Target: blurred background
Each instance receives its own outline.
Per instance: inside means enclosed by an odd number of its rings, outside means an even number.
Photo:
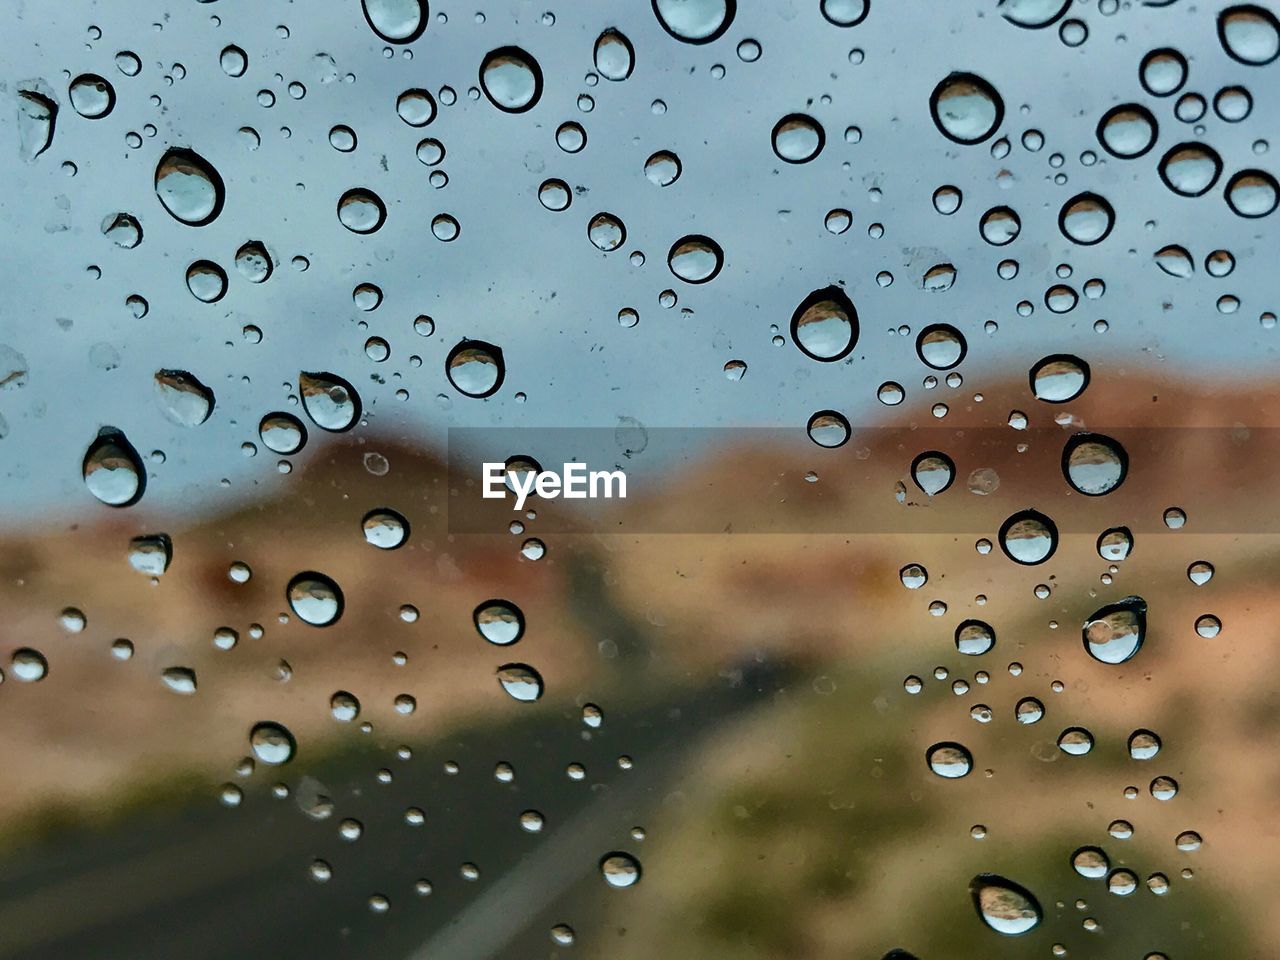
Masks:
[[[1063,0],[731,3],[689,0],[620,5],[330,0],[310,6],[181,0],[137,10],[82,3],[10,6],[0,119],[6,308],[0,320],[0,668],[0,928],[0,957],[729,958],[960,957],[1271,958],[1280,938],[1265,901],[1279,874],[1276,668],[1276,430],[1273,134],[1280,31],[1267,7]],[[479,463],[513,458],[627,471],[626,501],[482,501]],[[1124,663],[1090,656],[1083,631],[1106,606],[1136,595],[1147,604],[1140,648]],[[1021,564],[1004,522],[1029,509],[1054,521],[1052,556]],[[700,283],[669,252],[688,236],[707,237],[716,275]],[[966,775],[954,779],[928,756],[936,744],[957,744]],[[979,656],[957,648],[969,620],[995,639]],[[1088,374],[1051,382],[1035,372],[1056,356]],[[810,295],[834,284],[849,300],[806,315]],[[363,222],[341,216],[349,190],[372,191]],[[1072,461],[1079,433],[1110,439]]]

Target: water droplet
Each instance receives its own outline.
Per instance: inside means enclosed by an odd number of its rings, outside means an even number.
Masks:
[[[662,150],[652,154],[645,162],[644,172],[648,180],[659,187],[666,187],[676,182],[682,171],[682,165],[677,155],[670,151]]]
[[[850,433],[850,427],[846,418],[841,414],[832,410],[816,412],[810,418],[807,425],[807,431],[810,438],[817,445],[828,448],[838,448],[848,441]]]
[[[893,381],[885,381],[877,390],[877,399],[886,406],[895,406],[903,402],[905,398],[905,392],[901,385]]]
[[[625,226],[619,218],[610,213],[602,212],[592,217],[588,225],[588,236],[593,245],[602,251],[607,252],[615,250],[625,242],[626,236]]]
[[[362,0],[363,9],[367,22],[379,37],[388,42],[400,44],[413,41],[424,31],[427,20],[427,6],[424,0]]]
[[[723,266],[723,252],[719,245],[709,237],[698,235],[691,235],[678,240],[669,251],[668,264],[671,271],[675,276],[689,283],[698,284],[709,282],[717,276]]]
[[[1050,558],[1056,550],[1058,542],[1058,529],[1050,518],[1033,510],[1024,510],[1009,517],[1001,527],[998,538],[1002,549],[1009,558],[1020,564],[1033,565],[1044,562]]]
[[[863,21],[869,12],[870,0],[821,0],[820,9],[823,16],[832,24],[841,27],[852,27]]]
[[[993,648],[996,642],[995,632],[989,624],[978,620],[965,620],[956,628],[954,640],[957,650],[962,654],[974,656],[985,654]]]
[[[1162,97],[1171,95],[1179,90],[1185,82],[1188,70],[1186,58],[1179,52],[1170,48],[1161,48],[1149,52],[1144,58],[1140,66],[1140,81],[1145,90],[1154,96]]]
[[[161,369],[155,373],[154,380],[157,396],[161,410],[170,421],[181,426],[190,427],[198,426],[206,421],[213,411],[215,402],[213,392],[188,371]]]
[[[111,83],[96,74],[83,74],[72,81],[69,88],[68,97],[74,110],[81,116],[90,119],[99,119],[107,116],[112,110],[115,104],[115,93]]]
[[[594,51],[594,63],[597,72],[608,81],[623,81],[629,77],[634,67],[634,49],[629,39],[620,30],[611,27],[602,32],[596,40]]]
[[[1063,731],[1059,736],[1057,744],[1061,751],[1072,756],[1082,756],[1087,754],[1093,749],[1094,739],[1089,731],[1081,727],[1070,727]]]
[[[1059,215],[1059,226],[1063,235],[1075,243],[1083,245],[1093,245],[1105,239],[1114,225],[1114,212],[1110,204],[1105,198],[1093,193],[1082,193],[1068,201],[1063,206]]]
[[[1083,641],[1086,650],[1094,659],[1106,664],[1121,664],[1132,658],[1139,650],[1145,638],[1147,604],[1141,597],[1131,596],[1101,607],[1088,618],[1083,629]]]
[[[1136,760],[1148,760],[1154,758],[1160,751],[1162,744],[1160,737],[1152,731],[1144,729],[1138,729],[1133,732],[1128,739],[1127,743],[1130,756]]]
[[[956,366],[963,360],[967,350],[967,343],[958,329],[946,324],[934,324],[923,329],[917,339],[917,352],[921,360],[929,367],[939,370],[945,370]]]
[[[172,539],[166,534],[136,536],[130,540],[128,557],[131,567],[138,572],[152,576],[160,576],[166,572],[172,558]]]
[[[568,208],[571,203],[572,193],[567,183],[558,179],[547,179],[539,186],[538,195],[539,200],[546,209],[555,212],[559,212]]]
[[[296,742],[290,731],[279,723],[268,721],[257,723],[250,731],[249,740],[252,752],[259,761],[269,765],[279,765],[289,762],[296,753]]]
[[[145,491],[146,476],[138,453],[122,432],[109,426],[102,428],[87,450],[82,463],[82,474],[89,491],[100,501],[110,506],[125,507],[137,502]]]
[[[480,604],[473,613],[473,622],[480,636],[489,642],[498,645],[510,645],[520,641],[525,628],[524,615],[517,606],[509,601],[494,599]]]
[[[1076,357],[1068,355],[1054,355],[1043,358],[1030,371],[1030,381],[1032,392],[1038,399],[1051,403],[1065,403],[1080,395],[1088,385],[1090,372],[1088,364]]]
[[[244,50],[234,45],[229,45],[221,51],[219,59],[220,66],[226,75],[233,78],[241,77],[247,71],[248,59]]]
[[[483,398],[492,395],[500,388],[505,377],[505,365],[500,347],[483,341],[463,339],[450,351],[445,364],[447,377],[452,385],[466,397]]]
[[[306,442],[307,436],[305,427],[300,420],[288,413],[281,412],[265,415],[259,425],[259,435],[264,444],[275,453],[292,454],[300,450]]]
[[[335,150],[345,153],[354,151],[357,145],[357,134],[348,126],[339,124],[332,127],[329,133],[329,143]]]
[[[773,148],[776,155],[787,163],[798,164],[807,162],[815,158],[822,150],[825,143],[825,133],[821,125],[812,117],[798,113],[785,116],[773,127],[772,138]]]
[[[924,586],[928,581],[928,574],[926,569],[918,564],[908,564],[900,569],[899,574],[900,581],[908,589],[918,589]]]
[[[942,493],[950,487],[955,478],[955,464],[946,454],[936,451],[927,451],[918,455],[913,461],[911,469],[913,481],[927,495],[932,496]]]
[[[1271,214],[1280,202],[1280,190],[1274,177],[1262,170],[1245,170],[1235,174],[1229,181],[1226,188],[1226,199],[1231,210],[1238,215],[1247,218],[1258,218]]]
[[[424,89],[414,88],[402,92],[398,97],[396,103],[396,111],[401,120],[411,127],[424,127],[433,121],[437,112],[436,102],[431,93]]]
[[[1012,23],[1025,28],[1042,28],[1050,25],[1058,20],[1070,5],[1070,0],[999,0],[998,8],[1005,19]]]
[[[304,410],[315,425],[326,431],[341,432],[352,428],[359,419],[361,408],[360,398],[349,382],[329,372],[304,372],[299,372],[299,386]]]
[[[990,209],[982,216],[979,227],[980,234],[985,241],[996,246],[1003,246],[1009,244],[1020,234],[1021,222],[1016,212],[1006,206],[1001,206]]]
[[[1110,868],[1110,862],[1105,852],[1096,846],[1086,846],[1080,848],[1073,853],[1071,859],[1072,867],[1078,875],[1087,879],[1100,879],[1105,876]]]
[[[653,10],[660,24],[670,35],[686,43],[701,44],[713,41],[726,31],[733,20],[736,10],[736,0],[652,0]]]
[[[353,722],[360,714],[360,705],[358,699],[347,691],[337,691],[330,697],[330,708],[332,716],[340,722]]]
[[[456,239],[460,232],[460,225],[454,217],[448,214],[439,214],[432,219],[431,226],[432,233],[439,241],[450,242]]]
[[[1097,127],[1097,137],[1104,148],[1112,155],[1124,159],[1132,159],[1146,154],[1155,143],[1158,133],[1158,126],[1152,113],[1141,105],[1130,103],[1113,107],[1104,114]]]
[[[1099,537],[1097,543],[1097,551],[1102,558],[1109,561],[1116,562],[1126,559],[1131,551],[1134,543],[1132,534],[1127,527],[1116,527],[1104,531]]]
[[[1031,892],[1015,882],[994,874],[980,874],[971,881],[969,889],[975,907],[982,921],[995,932],[1010,936],[1025,934],[1038,925],[1042,917],[1040,905]]]
[[[163,683],[173,692],[185,695],[194,695],[197,690],[197,678],[194,670],[188,667],[175,666],[164,669],[161,676]]]
[[[1154,255],[1154,259],[1157,265],[1162,271],[1171,276],[1186,279],[1194,274],[1194,262],[1189,252],[1183,247],[1176,245],[1168,245],[1157,251]]]
[[[1209,614],[1198,617],[1195,623],[1195,629],[1197,634],[1203,638],[1214,638],[1221,632],[1221,621],[1216,616]]]
[[[527,111],[537,104],[542,90],[542,73],[536,60],[524,50],[512,45],[494,50],[486,55],[480,68],[480,80],[482,88],[491,102],[501,110],[514,113]]]
[[[261,283],[269,279],[273,271],[272,259],[261,241],[247,241],[237,251],[235,257],[235,264],[238,271],[245,279],[252,283]]]
[[[1163,182],[1173,191],[1181,196],[1192,197],[1201,196],[1210,190],[1218,179],[1222,168],[1222,162],[1216,151],[1206,145],[1194,143],[1184,143],[1173,147],[1161,159],[1158,169]]]
[[[973,765],[972,756],[966,747],[956,742],[943,742],[932,745],[926,752],[926,759],[930,768],[936,775],[948,779],[962,778],[970,773]]]
[[[1127,474],[1128,466],[1128,455],[1121,445],[1113,439],[1099,434],[1081,433],[1070,438],[1064,448],[1062,459],[1063,472],[1069,484],[1077,491],[1089,496],[1100,496],[1111,492],[1122,484]]]
[[[544,689],[543,679],[537,671],[527,664],[509,663],[499,667],[496,673],[500,685],[513,699],[523,702],[532,702],[537,700],[543,695]]]
[[[36,649],[24,647],[16,650],[11,657],[11,673],[17,679],[24,682],[36,682],[46,678],[48,671],[48,662],[42,653]]]
[[[611,887],[618,889],[632,887],[640,881],[642,873],[642,869],[638,860],[629,854],[620,851],[607,854],[600,859],[600,869],[605,882]],[[662,0],[655,0],[656,4]]]
[[[858,322],[856,308],[843,290],[834,285],[810,293],[797,307],[791,319],[791,336],[796,345],[810,358],[824,362],[840,360],[851,352],[858,338]]]
[[[154,183],[156,194],[165,208],[175,219],[192,226],[206,225],[216,219],[223,206],[225,190],[222,178],[217,171],[207,160],[190,150],[173,147],[163,155],[155,170]]]
[[[1280,24],[1273,13],[1257,5],[1246,4],[1228,8],[1219,13],[1217,23],[1218,36],[1224,50],[1231,58],[1246,65],[1257,66],[1268,64],[1280,56]]]
[[[1018,701],[1015,707],[1015,719],[1019,724],[1028,725],[1039,722],[1044,717],[1044,708],[1042,702],[1034,697],[1024,697]]]
[[[969,73],[952,73],[937,85],[929,99],[934,123],[947,139],[966,145],[979,143],[991,136],[1001,124],[1004,111],[1003,101],[992,85],[979,76]]]
[[[1178,850],[1185,852],[1194,852],[1200,849],[1202,842],[1202,838],[1196,831],[1184,831],[1175,838],[1175,845]]]
[[[336,582],[324,574],[312,571],[307,571],[293,576],[286,589],[286,598],[291,608],[300,620],[310,625],[320,627],[331,625],[341,617],[344,606],[344,596]]]
[[[386,209],[381,199],[370,190],[363,188],[354,188],[344,193],[339,200],[337,207],[337,215],[343,226],[354,233],[367,234],[377,231],[383,224],[386,218]]]
[[[362,520],[362,527],[366,541],[373,546],[386,550],[393,550],[403,545],[409,537],[409,524],[407,519],[396,511],[386,507],[373,510],[366,514]]]

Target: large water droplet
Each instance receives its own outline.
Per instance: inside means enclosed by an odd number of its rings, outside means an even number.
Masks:
[[[660,187],[666,187],[677,181],[682,171],[682,165],[677,155],[672,152],[663,150],[656,152],[649,157],[644,166],[645,175],[649,181]]]
[[[772,133],[772,142],[774,151],[779,158],[789,163],[798,164],[807,162],[815,158],[822,150],[825,143],[825,133],[821,125],[812,117],[797,113],[784,116],[774,127]]]
[[[626,236],[625,226],[619,218],[607,212],[601,212],[592,217],[588,224],[588,236],[593,245],[602,251],[607,252],[615,250],[625,242]]]
[[[640,881],[642,873],[642,869],[638,860],[629,854],[620,851],[607,854],[600,859],[600,869],[605,882],[610,886],[617,889],[632,887]]]
[[[1161,159],[1158,169],[1162,180],[1170,189],[1181,196],[1196,197],[1208,192],[1216,182],[1221,172],[1222,162],[1216,151],[1206,145],[1195,143],[1185,143],[1172,147]]]
[[[970,893],[975,907],[980,917],[993,931],[1010,936],[1025,934],[1038,925],[1042,917],[1040,905],[1034,895],[1024,887],[1006,878],[993,874],[980,874],[970,882]]]
[[[373,546],[386,550],[397,549],[408,540],[410,529],[408,520],[397,511],[385,507],[375,509],[366,514],[362,520],[362,527],[366,541]]]
[[[215,402],[213,392],[189,372],[179,370],[161,369],[155,373],[154,380],[157,396],[162,411],[169,420],[181,426],[193,427],[204,423],[212,413]]]
[[[16,679],[25,682],[35,682],[44,679],[48,672],[48,664],[44,655],[40,651],[25,647],[17,650],[11,655],[11,672]]]
[[[73,108],[81,116],[90,119],[99,119],[107,116],[112,110],[115,104],[115,93],[111,84],[100,76],[93,74],[83,74],[74,79],[69,87],[68,96]]]
[[[1058,545],[1058,529],[1050,518],[1034,510],[1023,510],[1009,517],[1001,527],[998,539],[1003,550],[1009,558],[1020,564],[1033,565],[1044,562],[1052,556]]]
[[[191,150],[173,147],[163,155],[156,168],[154,179],[155,191],[163,206],[176,219],[191,226],[201,226],[212,222],[220,213],[224,202],[225,190],[221,176],[209,162]]]
[[[696,284],[709,282],[717,276],[723,266],[723,251],[717,242],[708,237],[699,235],[690,235],[681,239],[674,244],[669,252],[668,261],[671,272],[677,277],[689,283]]]
[[[1094,845],[1078,848],[1072,855],[1071,860],[1072,866],[1076,873],[1082,877],[1089,879],[1100,879],[1106,875],[1110,867],[1110,861],[1104,851]]]
[[[499,667],[496,674],[500,685],[513,699],[523,702],[532,702],[538,700],[544,692],[544,684],[541,676],[532,666],[520,663],[508,663]]]
[[[1272,12],[1257,5],[1247,4],[1228,8],[1219,13],[1217,24],[1218,35],[1223,48],[1229,56],[1241,63],[1254,66],[1268,64],[1280,56],[1280,25]]]
[[[386,216],[386,209],[381,199],[373,192],[364,188],[354,188],[344,193],[339,200],[337,207],[337,215],[343,226],[354,233],[367,234],[377,231],[384,223]]]
[[[505,646],[518,642],[522,637],[525,627],[523,613],[516,605],[507,600],[493,599],[480,604],[473,613],[473,622],[480,636],[492,644]]]
[[[307,438],[306,428],[300,420],[291,414],[282,412],[265,415],[259,423],[259,435],[265,445],[274,452],[282,454],[293,454],[302,448]]]
[[[142,229],[137,219],[128,213],[122,212],[110,215],[103,220],[101,225],[102,233],[110,239],[118,246],[125,249],[135,248],[142,242]]]
[[[85,483],[91,493],[100,501],[111,506],[122,507],[131,505],[139,500],[145,491],[145,471],[138,453],[122,432],[112,426],[101,428],[97,437],[90,445],[83,459],[82,472]]]
[[[399,95],[396,102],[396,111],[401,120],[413,127],[422,127],[430,124],[434,119],[437,112],[437,104],[431,93],[424,89],[416,88],[407,90]]]
[[[659,22],[670,35],[684,42],[698,44],[711,42],[725,32],[733,20],[736,10],[736,0],[652,0],[653,9]]]
[[[1149,52],[1144,58],[1140,67],[1140,80],[1145,90],[1152,95],[1161,97],[1170,95],[1178,91],[1185,82],[1188,70],[1186,59],[1180,52],[1170,48],[1161,48]]]
[[[310,625],[321,627],[331,625],[341,617],[344,607],[343,593],[335,581],[323,574],[311,570],[295,575],[287,586],[286,597],[291,608],[302,621]]]
[[[1119,487],[1126,477],[1128,466],[1127,452],[1115,439],[1098,434],[1082,433],[1071,437],[1065,445],[1062,460],[1063,472],[1069,484],[1077,491],[1089,496],[1099,496],[1109,493]]]
[[[1004,18],[1014,24],[1028,28],[1041,28],[1050,25],[1060,19],[1072,0],[1000,0],[997,7]]]
[[[955,465],[951,458],[944,453],[937,451],[927,451],[918,455],[913,461],[911,471],[914,482],[925,494],[932,496],[942,493],[951,486],[955,477]]]
[[[1114,603],[1101,607],[1088,618],[1083,629],[1083,640],[1085,648],[1094,659],[1107,664],[1118,664],[1126,662],[1136,654],[1142,645],[1145,635],[1147,604],[1141,597],[1131,596]]]
[[[1270,174],[1261,170],[1245,170],[1233,175],[1226,188],[1226,199],[1233,212],[1243,217],[1256,218],[1268,215],[1275,210],[1280,199],[1280,189],[1275,178]]]
[[[55,129],[58,107],[53,99],[36,90],[22,89],[18,91],[18,116],[19,148],[20,156],[26,161],[32,161],[46,150],[51,144]]]
[[[992,627],[983,621],[975,620],[965,620],[956,628],[954,640],[957,650],[962,654],[975,656],[985,654],[993,648],[996,642],[996,634]]]
[[[290,762],[296,751],[296,742],[290,731],[281,724],[269,721],[257,723],[250,731],[249,740],[252,752],[259,761],[269,765],[278,765]]]
[[[972,768],[972,757],[968,749],[959,743],[951,742],[941,742],[929,747],[926,753],[926,760],[931,770],[940,777],[951,779],[961,778],[969,774]]]
[[[805,354],[813,359],[824,362],[840,360],[850,353],[857,341],[859,329],[856,309],[846,293],[838,287],[832,286],[811,292],[794,311],[791,322],[791,338]]]
[[[161,676],[162,682],[173,692],[185,695],[194,695],[197,691],[197,677],[195,672],[192,668],[180,666],[171,666],[163,670]]]
[[[163,534],[145,535],[131,538],[128,556],[131,567],[136,571],[151,576],[160,576],[165,573],[172,559],[172,543],[169,535]]]
[[[500,388],[505,377],[505,365],[500,347],[483,341],[464,339],[453,348],[446,359],[446,374],[451,384],[461,393],[469,397],[482,398],[492,395]]]
[[[841,27],[850,27],[859,24],[869,13],[870,0],[821,0],[820,10],[825,19],[834,25]]]
[[[506,112],[517,113],[529,110],[537,103],[542,91],[542,73],[536,60],[524,50],[512,45],[491,51],[485,56],[480,69],[480,81],[485,94],[494,105]]]
[[[363,0],[363,9],[367,22],[380,38],[391,43],[407,43],[416,39],[426,27],[428,10],[426,0]]]
[[[1160,751],[1162,744],[1160,737],[1152,731],[1144,729],[1138,729],[1133,732],[1128,739],[1127,744],[1130,755],[1134,760],[1148,760],[1154,758]]]
[[[1179,278],[1188,278],[1194,274],[1194,262],[1189,252],[1184,248],[1178,245],[1168,245],[1157,251],[1153,256],[1156,263],[1162,271],[1171,276]]]
[[[1063,234],[1074,243],[1085,245],[1092,245],[1101,242],[1110,232],[1114,224],[1114,212],[1109,202],[1099,195],[1092,193],[1082,193],[1066,202],[1061,209],[1059,216],[1059,225]]]
[[[634,66],[634,49],[629,39],[619,30],[611,27],[602,32],[596,41],[594,52],[594,60],[596,71],[608,81],[621,81],[629,78]]]
[[[1104,114],[1098,125],[1096,133],[1100,142],[1107,151],[1118,158],[1131,159],[1144,155],[1155,143],[1158,133],[1158,125],[1152,113],[1140,104],[1130,103],[1113,107]]]
[[[930,107],[935,124],[943,135],[956,142],[964,144],[976,144],[990,137],[1001,126],[1004,110],[1003,101],[992,85],[984,79],[972,73],[953,73],[937,85],[930,98]]]
[[[1126,527],[1121,526],[1106,530],[1099,536],[1096,546],[1099,555],[1104,559],[1114,562],[1118,562],[1127,558],[1132,549],[1134,541],[1131,531]]]
[[[341,432],[352,428],[358,420],[361,412],[361,401],[353,386],[341,377],[328,372],[304,372],[299,373],[299,388],[304,409],[312,422],[322,429],[332,432]]]
[[[847,419],[837,411],[825,410],[813,414],[809,419],[807,426],[808,435],[813,442],[822,447],[829,448],[837,448],[846,443],[850,435],[850,426]]]
[[[1088,385],[1090,372],[1088,364],[1076,357],[1068,355],[1052,355],[1039,361],[1030,371],[1030,381],[1032,392],[1038,399],[1052,403],[1064,403],[1080,395]]]
[[[923,328],[917,339],[917,352],[921,360],[929,367],[939,370],[951,369],[962,361],[967,351],[967,345],[965,339],[958,329],[946,324],[935,324]]]

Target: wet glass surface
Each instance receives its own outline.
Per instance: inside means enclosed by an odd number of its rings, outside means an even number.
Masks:
[[[9,4],[0,113],[5,308],[0,320],[0,700],[1,958],[633,958],[1264,957],[1280,944],[1266,901],[1280,866],[1274,834],[1276,471],[1276,137],[1280,31],[1272,6],[1065,0],[818,0],[459,5],[411,0],[101,4]],[[483,464],[502,464],[506,484],[574,462],[627,477],[626,497],[485,499]]]

